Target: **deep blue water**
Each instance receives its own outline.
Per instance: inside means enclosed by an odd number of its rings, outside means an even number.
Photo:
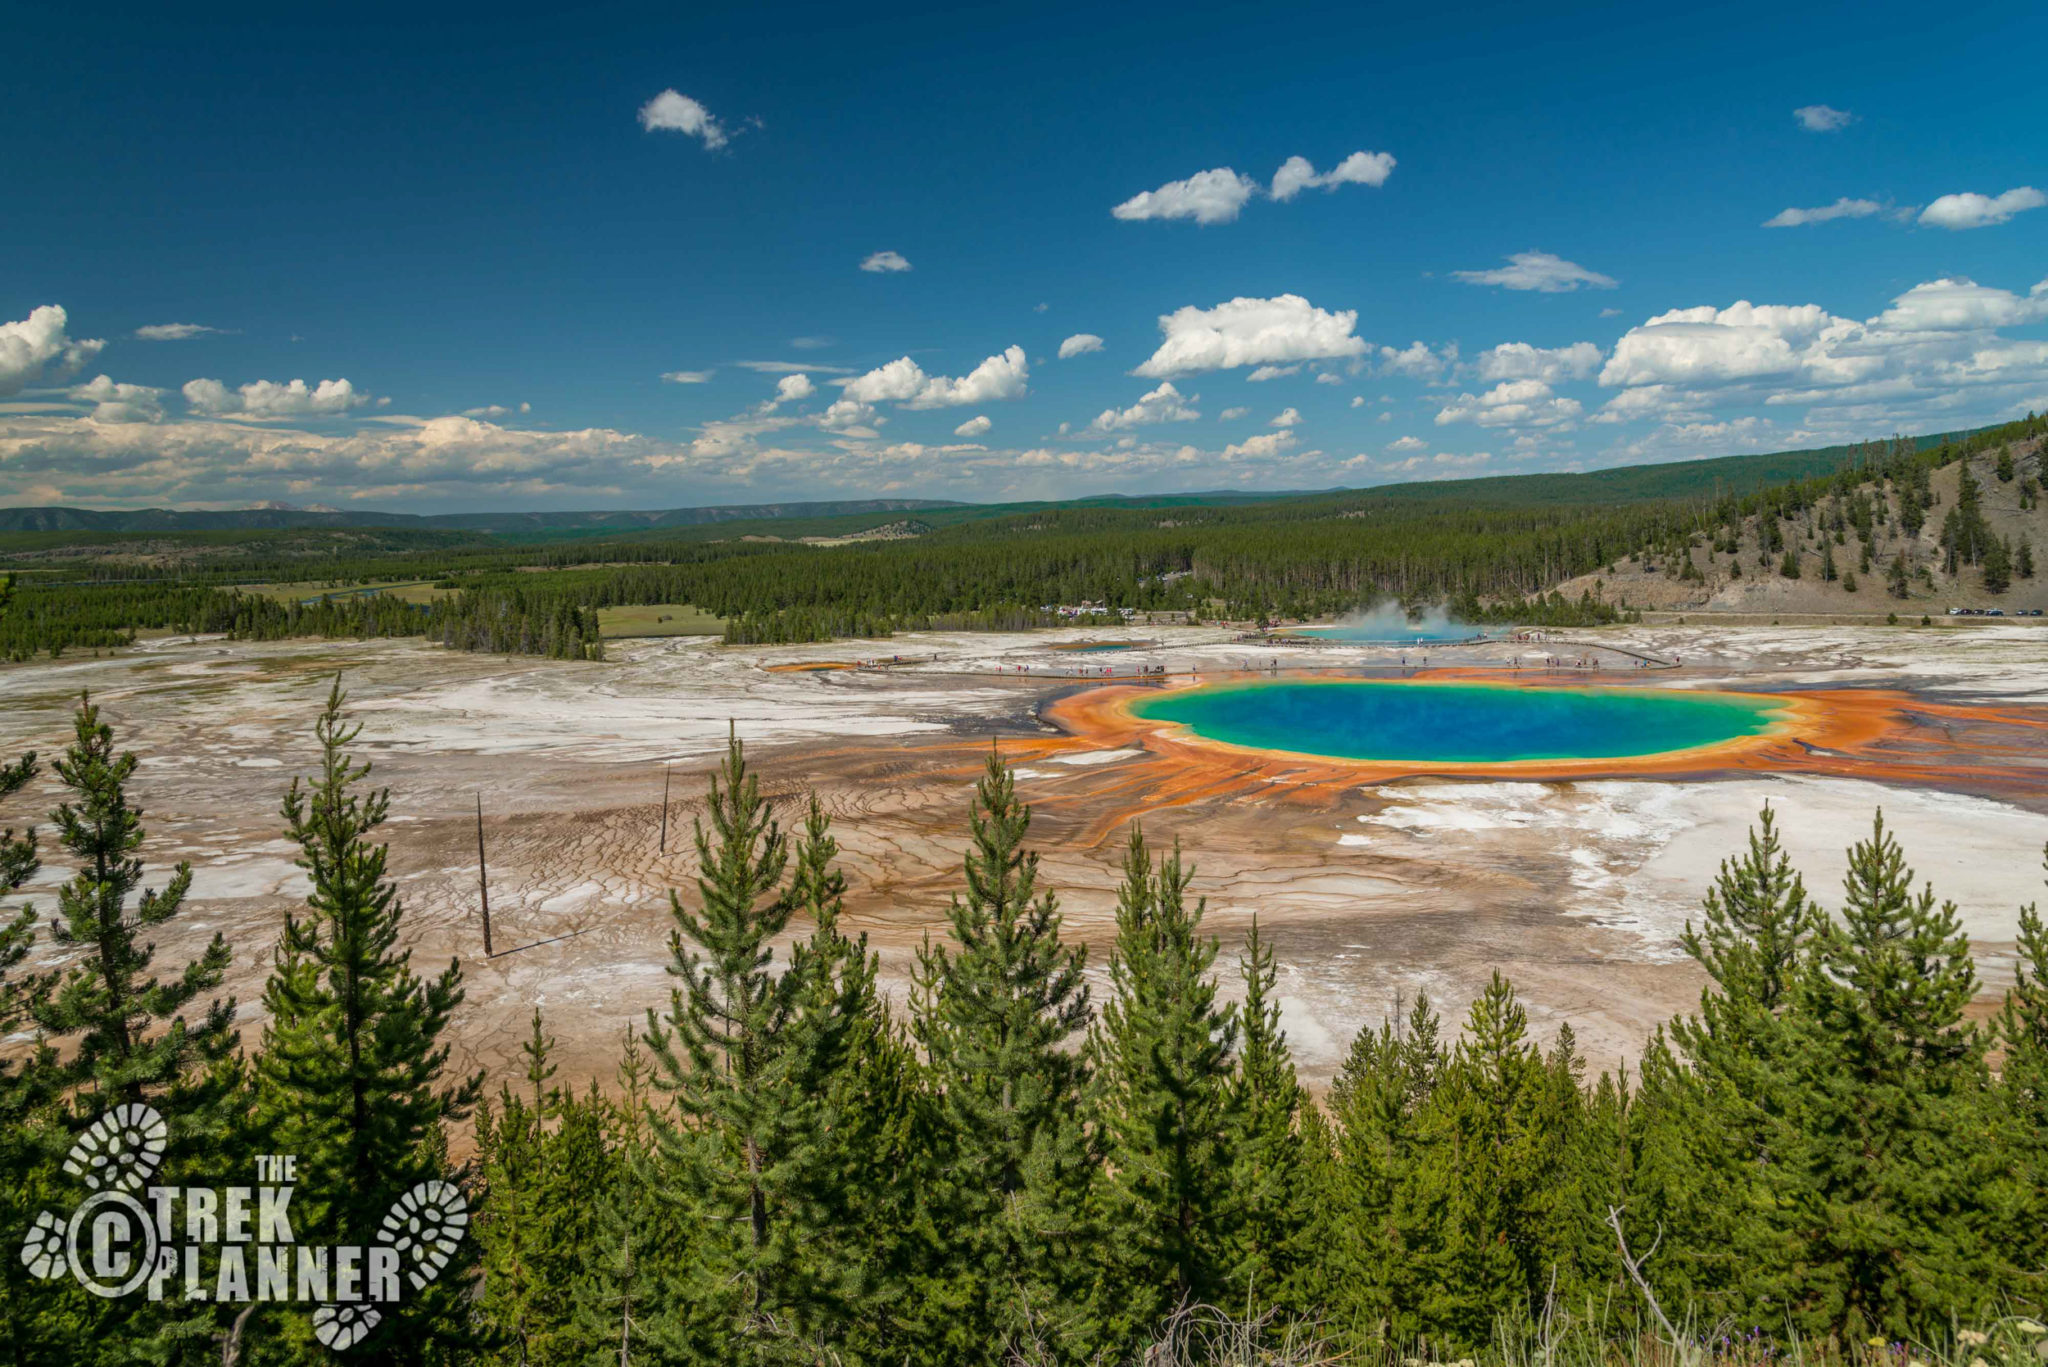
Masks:
[[[1138,716],[1184,724],[1198,735],[1239,746],[1365,760],[1495,763],[1523,760],[1641,756],[1696,747],[1761,733],[1771,725],[1774,702],[1728,694],[1637,689],[1533,688],[1463,684],[1279,680],[1206,686],[1147,697],[1132,706]]]

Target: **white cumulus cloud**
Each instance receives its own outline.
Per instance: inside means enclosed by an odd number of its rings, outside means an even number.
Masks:
[[[106,346],[103,339],[72,339],[68,334],[68,312],[60,305],[47,305],[34,308],[24,320],[0,323],[0,396],[18,393],[29,384],[41,379],[62,379],[73,373]]]
[[[1654,317],[1621,338],[1600,376],[1602,385],[1621,389],[1594,420],[1605,424],[1649,418],[1664,423],[1664,433],[1714,431],[1713,409],[1801,406],[1807,410],[1802,424],[1779,435],[1763,424],[1746,430],[1743,441],[1795,440],[1813,443],[1853,439],[1871,430],[1928,430],[2030,411],[2048,389],[2048,342],[2008,338],[1998,329],[2048,320],[2048,280],[2024,294],[1944,277],[1905,290],[1880,316],[1862,321],[1833,315],[1819,305],[1735,305],[1674,310]]]
[[[1289,156],[1276,171],[1269,188],[1229,167],[1213,168],[1136,195],[1112,208],[1112,215],[1120,220],[1191,219],[1203,225],[1237,220],[1246,204],[1263,193],[1280,202],[1290,201],[1307,188],[1333,189],[1348,184],[1383,186],[1397,163],[1389,153],[1361,151],[1348,155],[1328,172],[1318,173],[1307,157]]]
[[[1191,305],[1159,318],[1163,344],[1133,373],[1150,378],[1168,378],[1202,371],[1364,355],[1368,345],[1355,335],[1356,310],[1325,311],[1298,295],[1285,294],[1269,299],[1238,297],[1206,310]]]
[[[698,101],[671,88],[663,91],[640,108],[638,117],[641,125],[646,131],[672,131],[699,138],[707,149],[714,150],[724,146],[729,139],[719,121]]]
[[[266,419],[340,414],[370,402],[368,396],[358,393],[347,378],[324,380],[312,387],[300,378],[284,383],[257,381],[231,391],[218,380],[201,378],[186,382],[181,391],[191,409],[205,416],[239,416]]]
[[[1547,349],[1516,342],[1497,345],[1480,353],[1477,360],[1479,378],[1486,381],[1517,379],[1536,379],[1552,384],[1570,380],[1584,380],[1592,377],[1601,365],[1604,353],[1593,342],[1578,342],[1566,347]]]
[[[2026,297],[1998,288],[1981,286],[1966,278],[1946,278],[1917,285],[1903,294],[1876,320],[1879,326],[1902,332],[1927,332],[1993,328],[2023,325],[2048,319],[2048,278],[2036,284]]]
[[[1070,336],[1062,341],[1058,349],[1058,357],[1062,360],[1085,354],[1102,351],[1104,343],[1102,337],[1089,333],[1081,333]]]
[[[1802,226],[1845,218],[1860,218],[1873,216],[1882,212],[1882,207],[1876,200],[1842,197],[1830,205],[1812,208],[1786,208],[1761,225],[1768,228],[1793,227]]]
[[[778,380],[774,396],[759,406],[759,412],[764,414],[773,412],[783,404],[798,402],[811,398],[817,393],[817,387],[806,373],[791,373],[783,376]]]
[[[93,421],[103,423],[156,423],[163,420],[164,414],[161,404],[162,389],[114,381],[107,375],[101,374],[89,382],[70,389],[69,396],[75,401],[92,403],[94,407],[89,416]]]
[[[1667,311],[1630,330],[1617,343],[1599,378],[1602,386],[1627,387],[1673,383],[1688,385],[1723,383],[1798,372],[1805,352],[1825,332],[1855,326],[1816,305],[1756,305],[1740,300],[1726,309],[1705,306]]]
[[[1441,353],[1433,351],[1428,345],[1418,340],[1413,342],[1405,350],[1383,345],[1378,352],[1378,369],[1383,374],[1396,374],[1416,379],[1428,380],[1440,377],[1457,361],[1458,351],[1455,343],[1447,345]]]
[[[2048,195],[2031,186],[2021,186],[1994,197],[1970,192],[1944,195],[1931,202],[1919,215],[1918,223],[1954,230],[1963,230],[2003,224],[2019,213],[2048,205]]]
[[[1583,406],[1575,399],[1555,397],[1548,383],[1535,379],[1506,380],[1480,396],[1465,394],[1438,412],[1434,421],[1440,426],[1468,420],[1484,427],[1554,426],[1577,418]]]
[[[1302,420],[1297,408],[1290,406],[1277,415],[1270,421],[1269,426],[1280,428],[1289,428],[1300,424]]]
[[[983,435],[990,431],[993,425],[992,420],[985,415],[978,415],[958,425],[954,430],[955,435],[965,438],[971,438]]]
[[[1399,452],[1403,453],[1419,451],[1426,449],[1428,444],[1423,439],[1410,435],[1399,438],[1388,444],[1386,448],[1389,452]]]
[[[869,428],[875,422],[876,414],[872,406],[856,399],[842,398],[831,403],[817,421],[820,427],[832,431]]]
[[[907,272],[912,269],[911,263],[899,252],[892,250],[881,250],[870,254],[860,262],[860,269],[865,272],[874,273],[898,273]]]
[[[1232,406],[1224,409],[1219,415],[1219,421],[1234,421],[1247,416],[1250,411],[1248,407],[1238,406]]]
[[[1451,272],[1453,277],[1468,283],[1497,286],[1512,290],[1551,293],[1566,292],[1585,287],[1609,289],[1617,287],[1618,282],[1612,278],[1547,252],[1529,251],[1510,255],[1508,266],[1487,270],[1464,270]]]
[[[1119,220],[1192,219],[1201,224],[1235,221],[1245,204],[1259,192],[1259,183],[1225,166],[1199,172],[1187,179],[1168,182],[1155,190],[1141,192],[1112,208],[1112,215]]]
[[[964,377],[929,376],[909,357],[905,356],[843,383],[844,398],[865,404],[888,401],[919,409],[969,405],[1016,398],[1025,393],[1029,370],[1023,348],[1014,344],[998,355],[989,357]]]
[[[691,385],[708,383],[715,374],[715,370],[708,369],[704,370],[679,370],[663,373],[661,377],[663,381],[669,383]]]
[[[1169,380],[1143,396],[1133,405],[1125,409],[1107,408],[1090,423],[1090,429],[1099,432],[1121,430],[1144,425],[1197,419],[1200,415]]]
[[[1221,459],[1227,461],[1247,459],[1269,459],[1284,453],[1296,443],[1295,435],[1291,431],[1281,430],[1248,437],[1244,442],[1227,445],[1221,454]]]
[[[1395,167],[1397,160],[1389,153],[1359,151],[1348,156],[1329,172],[1319,175],[1305,156],[1290,156],[1274,174],[1270,192],[1273,199],[1284,202],[1292,199],[1304,188],[1334,189],[1343,184],[1361,184],[1376,187],[1384,184]]]

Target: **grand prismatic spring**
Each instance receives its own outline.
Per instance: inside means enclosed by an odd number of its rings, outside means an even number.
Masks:
[[[1131,704],[1133,716],[1178,724],[1206,739],[1243,748],[1361,760],[1499,764],[1537,760],[1621,758],[1699,749],[1763,734],[1786,709],[1783,700],[1728,692],[1650,689],[1513,687],[1494,684],[1292,679],[1214,685],[1170,692]]]

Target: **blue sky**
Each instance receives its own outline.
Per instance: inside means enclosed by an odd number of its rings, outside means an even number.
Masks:
[[[1203,488],[1289,489],[1633,463],[1956,428],[2048,406],[2048,96],[2032,55],[2048,49],[2048,12],[2039,6],[1767,6],[1406,6],[1295,14],[1256,7],[602,8],[560,13],[397,9],[30,12],[14,17],[0,256],[0,503],[237,506],[268,500],[417,510],[638,506],[893,494],[980,500]]]

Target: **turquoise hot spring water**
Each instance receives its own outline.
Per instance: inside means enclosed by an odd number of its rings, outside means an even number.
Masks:
[[[1630,688],[1546,688],[1464,683],[1412,683],[1365,680],[1282,680],[1207,685],[1141,699],[1130,706],[1137,717],[1183,725],[1198,736],[1235,746],[1365,761],[1483,763],[1648,756],[1706,746],[1760,734],[1771,727],[1779,704],[1770,699],[1738,694]]]

